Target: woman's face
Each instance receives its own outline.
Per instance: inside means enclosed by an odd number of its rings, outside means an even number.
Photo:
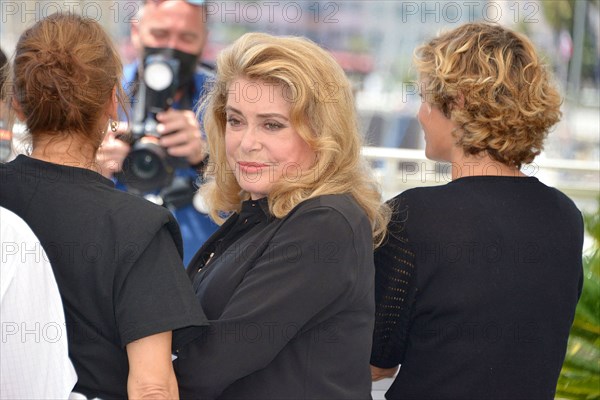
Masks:
[[[419,109],[417,117],[423,129],[426,144],[425,149],[426,158],[437,161],[451,161],[451,155],[457,141],[452,134],[456,127],[453,121],[446,117],[439,108],[427,102],[427,94],[421,94],[421,105]],[[422,83],[420,87],[426,87]]]
[[[315,160],[315,153],[296,131],[290,122],[291,103],[285,96],[286,92],[283,86],[255,80],[240,78],[230,84],[226,106],[226,121],[225,140],[228,165],[233,170],[238,183],[242,189],[251,194],[252,200],[268,196],[274,183],[283,179],[295,181],[311,167]]]

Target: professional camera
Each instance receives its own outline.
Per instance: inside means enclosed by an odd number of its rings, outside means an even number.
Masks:
[[[179,90],[192,84],[197,61],[197,56],[169,48],[145,48],[143,66],[139,72],[137,89],[133,105],[131,129],[130,136],[120,138],[127,141],[131,144],[131,150],[124,162],[122,172],[116,176],[126,185],[128,190],[142,194],[147,192],[156,191],[166,188],[173,184],[176,168],[184,168],[189,166],[185,158],[169,156],[166,149],[159,145],[160,134],[156,130],[158,123],[156,119],[157,114],[170,108],[174,102]]]

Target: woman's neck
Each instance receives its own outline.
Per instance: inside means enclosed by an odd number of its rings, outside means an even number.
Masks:
[[[95,160],[97,148],[89,142],[89,139],[79,137],[76,135],[71,135],[60,137],[45,135],[35,135],[39,138],[34,139],[31,157],[40,160],[56,164],[89,169],[98,172],[98,166]]]
[[[452,166],[452,179],[454,180],[462,177],[477,176],[498,176],[521,177],[527,176],[521,172],[519,168],[505,164],[493,159],[485,152],[483,152],[477,155],[465,155],[460,148],[451,160]]]

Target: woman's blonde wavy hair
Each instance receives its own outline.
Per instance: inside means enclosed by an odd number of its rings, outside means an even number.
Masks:
[[[218,222],[223,222],[222,214],[241,210],[241,202],[250,198],[250,194],[242,190],[227,164],[225,149],[226,108],[229,86],[238,78],[280,84],[285,88],[286,98],[291,99],[290,122],[299,134],[309,145],[317,155],[314,165],[297,179],[276,182],[268,196],[270,211],[277,218],[283,217],[302,201],[322,195],[350,193],[366,213],[371,222],[375,245],[379,244],[384,234],[389,217],[389,208],[382,204],[379,189],[360,153],[362,142],[359,132],[351,86],[342,69],[328,53],[307,39],[296,37],[277,37],[260,33],[247,33],[218,55],[216,81],[199,109],[204,116],[204,126],[210,151],[210,155],[205,174],[207,181],[201,190],[211,209],[211,217]]]
[[[532,43],[523,35],[497,25],[482,23],[469,23],[442,35],[419,47],[415,53],[414,61],[420,76],[424,100],[437,107],[460,128],[455,131],[457,142],[467,154],[474,155],[485,151],[494,159],[510,166],[520,167],[525,163],[530,163],[543,150],[543,143],[549,131],[561,118],[561,97],[552,82],[550,74],[540,60]]]

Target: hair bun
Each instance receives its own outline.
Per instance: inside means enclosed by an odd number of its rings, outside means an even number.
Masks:
[[[25,122],[30,134],[53,132],[77,132],[89,136],[99,145],[102,139],[102,127],[106,121],[106,109],[112,98],[113,89],[117,86],[117,92],[122,96],[119,85],[122,74],[122,66],[119,55],[109,36],[96,21],[73,14],[53,14],[39,21],[21,35],[16,47],[13,76],[14,94],[25,117]]]
[[[57,67],[61,70],[70,73],[73,69],[73,65],[77,63],[76,59],[73,55],[71,50],[67,49],[48,49],[40,52],[37,61],[44,67],[48,68]]]

